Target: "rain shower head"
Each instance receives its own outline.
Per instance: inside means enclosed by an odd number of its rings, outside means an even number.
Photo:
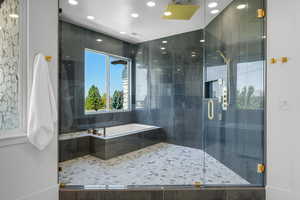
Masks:
[[[200,6],[192,3],[191,0],[173,0],[173,2],[167,6],[166,11],[165,9],[164,13],[169,13],[169,15],[163,15],[162,18],[168,20],[190,20],[199,8]]]
[[[223,58],[225,64],[228,64],[226,65],[230,64],[230,60],[231,62],[230,58],[227,58],[221,50],[217,50],[216,52]]]

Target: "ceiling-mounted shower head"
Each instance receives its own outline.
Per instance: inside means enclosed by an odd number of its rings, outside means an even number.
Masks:
[[[195,3],[191,0],[173,0],[171,4],[169,4],[164,12],[164,13],[168,13],[168,15],[164,14],[162,17],[163,19],[172,20],[190,20],[195,13],[196,13],[200,6]]]

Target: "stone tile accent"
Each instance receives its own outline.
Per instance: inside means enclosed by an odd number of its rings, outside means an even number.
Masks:
[[[6,0],[1,4],[0,11],[0,75],[0,130],[4,130],[17,128],[19,124],[18,105],[18,75],[20,43],[19,38],[19,19],[10,17],[9,14],[19,14],[19,0]]]

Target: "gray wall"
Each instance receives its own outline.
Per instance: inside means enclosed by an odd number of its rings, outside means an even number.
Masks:
[[[130,44],[114,38],[68,23],[60,21],[60,58],[59,81],[60,87],[59,100],[61,108],[59,113],[60,121],[60,133],[67,132],[76,131],[104,125],[113,125],[132,122],[131,112],[108,113],[93,115],[85,115],[84,110],[84,49],[87,48],[99,51],[121,56],[130,58],[134,58],[133,49],[134,46]],[[103,41],[100,43],[95,40],[100,37]]]
[[[166,133],[168,142],[197,148],[202,148],[202,92],[203,49],[201,41],[202,37],[202,30],[190,32],[143,43],[139,45],[137,52],[135,74],[136,72],[136,100],[135,121],[142,123],[151,124],[162,127]],[[161,50],[161,47],[165,47],[167,50]],[[167,44],[163,44],[162,41],[167,41]]]

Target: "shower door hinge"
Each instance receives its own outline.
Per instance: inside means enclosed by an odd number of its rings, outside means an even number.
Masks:
[[[260,163],[260,164],[257,165],[257,173],[264,173],[265,171],[265,165]]]
[[[64,188],[66,185],[67,184],[61,183],[59,183],[60,188]]]
[[[197,181],[192,184],[196,187],[201,187],[203,185],[202,182],[198,181]]]
[[[263,9],[258,9],[257,12],[257,18],[264,18],[265,16],[265,10]]]

